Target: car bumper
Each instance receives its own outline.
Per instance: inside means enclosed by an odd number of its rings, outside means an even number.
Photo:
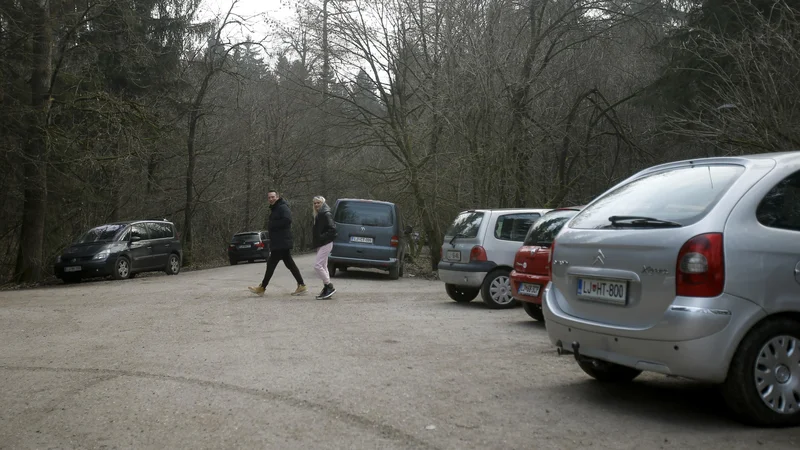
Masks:
[[[466,263],[455,263],[444,261],[440,261],[438,265],[438,275],[440,280],[447,284],[452,284],[457,286],[477,288],[481,286],[487,274],[496,267],[496,263],[483,261]]]
[[[709,299],[678,297],[657,324],[647,329],[622,328],[588,321],[567,315],[559,306],[551,284],[543,294],[543,311],[547,324],[547,331],[552,344],[567,353],[576,353],[593,358],[643,370],[721,384],[725,380],[730,362],[740,341],[748,330],[767,314],[757,305],[744,299],[724,294],[720,297]]]
[[[239,261],[245,260],[260,259],[265,259],[269,257],[269,250],[253,250],[251,251],[239,251],[233,252],[229,251],[228,256],[230,260]]]
[[[57,278],[72,277],[79,277],[83,278],[107,276],[113,274],[114,264],[114,256],[104,260],[100,260],[78,261],[73,263],[63,262],[54,264],[54,274]],[[76,271],[71,271],[71,267],[78,267],[81,269]]]
[[[398,258],[394,257],[384,260],[365,259],[336,256],[331,255],[327,258],[329,263],[344,265],[351,267],[374,268],[382,268],[386,269],[397,266]]]
[[[511,288],[513,298],[520,301],[541,305],[542,303],[542,296],[546,286],[549,281],[549,277],[522,273],[512,270],[510,277]],[[534,296],[525,294],[520,294],[519,290],[521,283],[526,283],[540,286],[538,295]]]

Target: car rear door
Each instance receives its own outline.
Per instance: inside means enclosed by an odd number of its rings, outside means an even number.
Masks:
[[[153,248],[148,229],[144,223],[135,223],[131,225],[130,234],[130,248],[129,252],[131,259],[131,270],[145,270],[153,268]]]
[[[391,205],[387,203],[347,200],[343,200],[337,204],[334,215],[337,231],[337,235],[332,253],[336,257],[382,261],[386,261],[397,256],[397,249],[392,244],[392,238],[394,234],[394,225],[397,219]]]
[[[508,213],[495,211],[493,215],[492,229],[487,230],[486,237],[484,244],[487,254],[487,259],[494,262],[498,265],[512,266],[517,252],[520,248],[531,226],[542,214],[535,212],[524,213],[518,212],[512,212]]]
[[[169,255],[171,251],[173,234],[172,228],[169,224],[162,222],[147,222],[146,225],[150,234],[150,238],[153,252],[151,258],[152,267],[166,267]]]

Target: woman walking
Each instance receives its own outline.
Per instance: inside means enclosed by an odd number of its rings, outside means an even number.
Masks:
[[[335,224],[332,216],[330,207],[326,203],[325,197],[320,196],[314,196],[313,201],[314,222],[312,233],[312,247],[317,250],[314,268],[317,273],[324,283],[324,287],[316,299],[330,299],[336,291],[330,280],[327,261],[333,247],[333,242],[337,235]]]

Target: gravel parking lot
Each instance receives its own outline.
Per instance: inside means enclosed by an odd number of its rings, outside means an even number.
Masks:
[[[714,389],[693,382],[646,374],[629,385],[609,386],[596,383],[583,374],[570,356],[556,356],[542,324],[533,321],[520,309],[493,311],[477,301],[463,306],[448,299],[440,282],[407,277],[393,282],[378,272],[350,271],[333,279],[338,291],[333,300],[317,301],[312,296],[322,287],[312,272],[313,256],[296,258],[313,293],[292,298],[293,280],[282,264],[264,298],[251,295],[245,286],[257,284],[265,267],[260,263],[118,281],[100,281],[0,293],[0,448],[198,448],[487,449],[701,449],[800,449],[800,429],[766,430],[745,427],[729,419]]]

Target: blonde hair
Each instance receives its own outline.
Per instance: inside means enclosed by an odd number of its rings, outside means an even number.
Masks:
[[[316,219],[318,212],[316,208],[314,208],[313,203],[314,202],[319,201],[323,203],[320,207],[321,209],[322,205],[326,205],[326,199],[322,196],[314,196],[312,200],[312,209],[313,215]]]

